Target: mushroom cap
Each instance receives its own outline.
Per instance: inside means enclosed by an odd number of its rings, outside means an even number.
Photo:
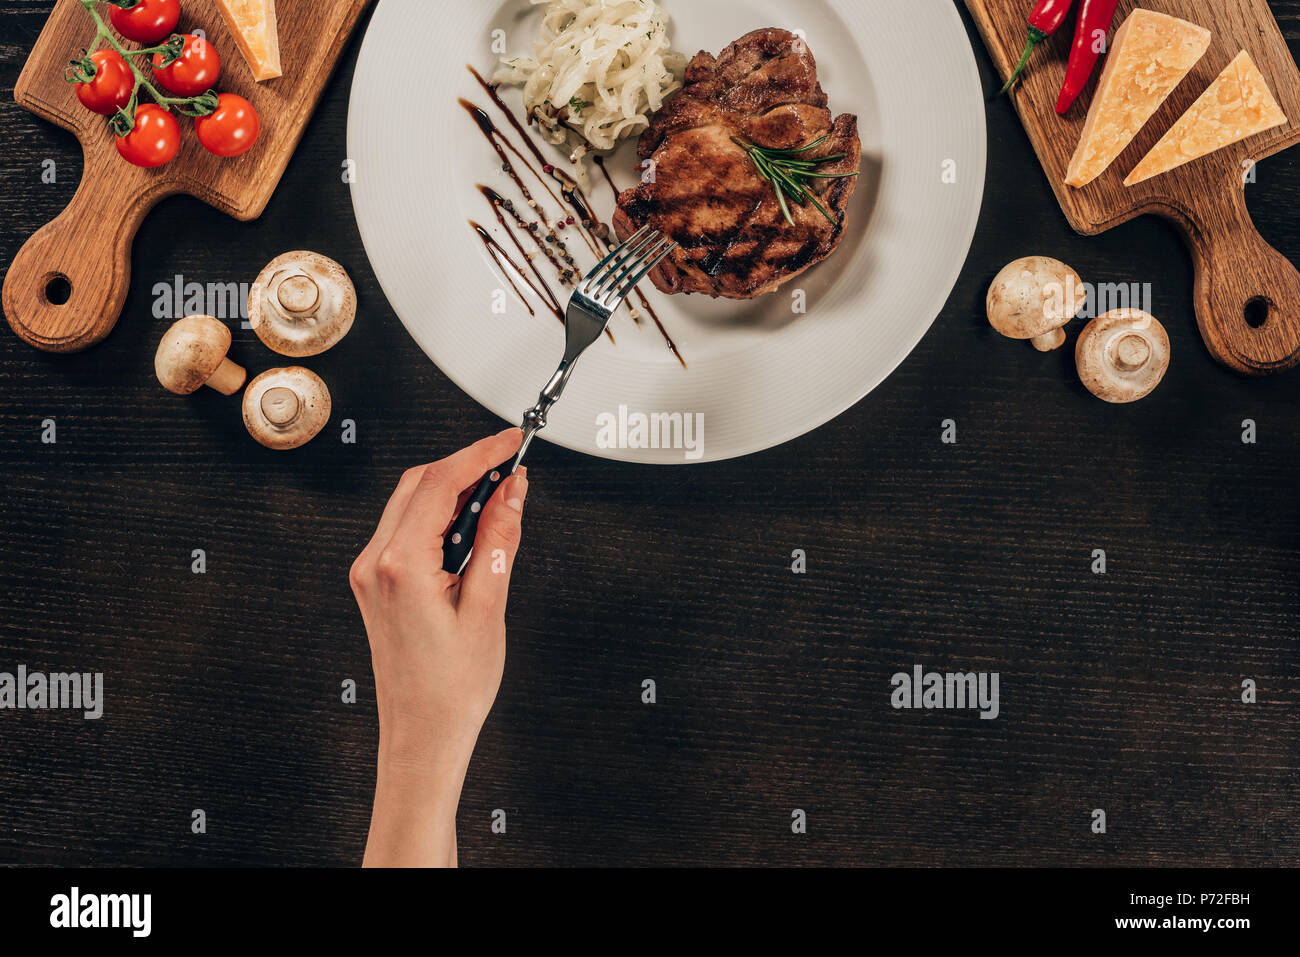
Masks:
[[[293,251],[279,256],[266,266],[250,289],[248,308],[250,324],[263,343],[274,352],[291,357],[304,357],[317,355],[329,349],[346,335],[355,320],[357,302],[355,288],[343,267],[333,260],[310,251]]]
[[[231,332],[223,322],[207,315],[195,315],[180,319],[167,330],[159,344],[155,359],[155,369],[158,380],[168,390],[179,395],[188,395],[198,390],[210,379],[225,359],[232,342]]]
[[[992,282],[987,295],[986,310],[990,324],[1002,335],[1014,339],[1032,339],[1056,330],[1073,319],[1085,304],[1086,297],[1083,280],[1073,269],[1061,261],[1047,257],[1031,256],[1014,261],[1002,269]]]
[[[1112,403],[1128,403],[1144,398],[1158,386],[1168,369],[1170,361],[1170,343],[1166,331],[1158,320],[1144,311],[1136,309],[1117,309],[1094,319],[1084,330],[1076,343],[1076,361],[1081,381],[1097,397]]]
[[[305,368],[296,366],[271,369],[259,375],[248,386],[243,397],[242,410],[246,427],[253,438],[266,447],[277,450],[294,449],[308,442],[324,428],[331,414],[331,398],[327,386],[316,374]]]

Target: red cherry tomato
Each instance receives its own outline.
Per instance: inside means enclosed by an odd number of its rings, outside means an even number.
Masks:
[[[154,168],[166,164],[177,155],[180,144],[180,128],[175,118],[166,110],[155,104],[144,104],[137,108],[134,128],[125,136],[119,136],[116,140],[117,149],[123,158],[134,165],[146,168]]]
[[[180,0],[140,0],[135,6],[127,10],[117,6],[110,7],[110,17],[113,27],[126,39],[149,45],[157,44],[171,35],[175,31],[180,15]]]
[[[154,73],[162,86],[169,92],[180,97],[195,97],[214,87],[220,75],[221,65],[218,53],[214,45],[203,38],[186,33],[181,57],[168,66],[162,66],[163,54],[154,54],[153,59]]]
[[[196,118],[195,123],[196,134],[204,147],[216,155],[224,157],[236,157],[246,152],[256,143],[260,129],[260,119],[254,107],[245,98],[229,93],[220,93],[218,108],[208,116]]]
[[[134,88],[134,74],[123,57],[112,49],[97,50],[89,56],[95,67],[95,75],[91,80],[76,84],[76,94],[83,106],[95,113],[107,116],[128,105]]]

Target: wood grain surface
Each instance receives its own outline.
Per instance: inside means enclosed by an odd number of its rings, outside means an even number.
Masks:
[[[1195,312],[1208,348],[1221,362],[1246,374],[1265,374],[1288,370],[1300,362],[1300,271],[1260,238],[1241,198],[1248,165],[1300,142],[1300,74],[1266,0],[1121,0],[1114,28],[1137,6],[1189,20],[1212,31],[1210,48],[1109,170],[1080,190],[1064,184],[1068,162],[1076,149],[1101,69],[1065,118],[1057,115],[1055,105],[1065,72],[1076,19],[1071,17],[1057,35],[1040,47],[1027,74],[1010,95],[1063,211],[1076,230],[1090,236],[1143,214],[1156,213],[1169,219],[1185,234],[1196,264]],[[1289,119],[1288,123],[1130,188],[1122,181],[1240,51],[1248,49]],[[1009,76],[1025,45],[1028,3],[999,0],[965,0],[1002,77]]]
[[[506,677],[469,771],[460,809],[460,858],[465,865],[1300,865],[1300,504],[1300,400],[1293,375],[1247,380],[1216,363],[1196,334],[1192,267],[1178,232],[1151,216],[1086,239],[1071,231],[1009,103],[989,106],[990,157],[985,206],[970,258],[938,322],[897,373],[853,409],[813,434],[743,460],[686,468],[635,466],[584,457],[543,442],[530,452],[530,493],[511,601]],[[263,218],[245,225],[183,195],[166,200],[140,228],[127,319],[91,353],[55,357],[0,335],[0,669],[104,671],[107,702],[99,722],[66,712],[0,711],[0,864],[355,865],[361,860],[371,805],[377,732],[368,644],[345,579],[402,470],[503,427],[430,364],[389,309],[364,255],[341,174],[354,39]],[[152,352],[169,319],[154,317],[156,282],[249,282],[274,255],[305,246],[339,259],[357,280],[361,312],[349,337],[311,364],[334,393],[335,415],[323,436],[294,454],[271,453],[248,439],[233,398],[168,396],[153,381]],[[1174,348],[1171,373],[1149,400],[1122,408],[1095,401],[1076,380],[1068,347],[1046,356],[994,334],[982,314],[985,288],[1004,263],[1027,254],[1054,254],[1096,282],[1147,283]],[[76,140],[0,98],[4,178],[0,263],[70,201],[81,165]],[[999,671],[1002,715],[892,709],[890,675],[913,667]],[[1291,260],[1300,257],[1300,152],[1265,160],[1245,196],[1262,235]],[[50,4],[15,0],[0,5],[0,84],[13,84]],[[278,361],[235,321],[233,357],[255,374]],[[1292,50],[1300,49],[1300,0],[1272,3]],[[996,89],[995,71],[963,9],[986,89]],[[790,573],[792,550],[807,550],[808,574]],[[792,810],[808,812],[808,834],[791,834]],[[1258,682],[1258,704],[1241,703],[1242,680]],[[207,811],[207,834],[191,834],[191,811]],[[657,681],[658,704],[640,703],[645,678]],[[941,443],[942,420],[956,420],[958,443]],[[341,702],[341,682],[357,681],[358,704]],[[192,550],[206,550],[207,574],[191,573]],[[357,423],[357,444],[339,442],[344,419]],[[1097,548],[1107,550],[1108,574],[1090,572]],[[490,831],[496,808],[508,812],[507,834]],[[1096,808],[1107,811],[1107,834],[1089,830]],[[58,163],[58,183],[41,182],[44,160]],[[44,420],[56,420],[57,444],[41,442]],[[1257,444],[1241,442],[1246,419],[1257,424]]]
[[[4,313],[14,331],[35,347],[54,352],[80,351],[102,340],[117,323],[131,282],[131,247],[142,219],[162,198],[179,193],[192,195],[236,218],[247,221],[261,215],[295,149],[355,23],[370,0],[277,0],[284,76],[256,84],[213,0],[186,0],[180,31],[205,31],[223,58],[219,92],[235,93],[250,101],[263,119],[259,142],[241,158],[219,158],[205,151],[193,133],[193,121],[181,116],[181,149],[175,161],[151,171],[132,166],[118,156],[106,121],[80,106],[73,86],[62,81],[67,63],[95,40],[95,25],[78,0],[58,0],[13,90],[18,104],[74,133],[82,145],[84,162],[79,188],[67,207],[29,239],[6,272],[3,293]],[[52,302],[46,290],[53,279],[65,281],[66,301]]]

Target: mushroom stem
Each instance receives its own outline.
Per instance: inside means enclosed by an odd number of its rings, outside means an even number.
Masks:
[[[245,369],[227,358],[223,360],[221,364],[205,384],[210,387],[225,395],[232,395],[242,387],[246,379],[247,374]]]
[[[1041,352],[1049,352],[1060,348],[1066,340],[1066,334],[1061,327],[1030,339],[1034,348]]]
[[[277,299],[282,308],[290,314],[301,315],[307,314],[319,304],[320,296],[319,286],[307,275],[292,275],[282,280],[277,289]]]
[[[276,387],[267,390],[263,395],[260,403],[263,414],[269,423],[278,428],[284,428],[290,425],[297,419],[301,403],[296,393],[290,389],[282,387]]]
[[[1128,335],[1120,339],[1116,347],[1116,366],[1122,370],[1129,372],[1133,372],[1142,368],[1151,359],[1151,349],[1145,339],[1136,335]]]

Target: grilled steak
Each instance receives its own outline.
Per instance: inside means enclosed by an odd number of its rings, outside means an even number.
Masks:
[[[684,87],[665,103],[638,140],[639,157],[652,162],[641,184],[620,194],[613,227],[621,240],[648,223],[681,244],[651,275],[656,287],[667,293],[695,292],[742,300],[768,293],[832,253],[843,237],[844,212],[855,187],[856,177],[814,180],[811,189],[840,224],[833,224],[812,205],[789,205],[795,226],[785,220],[772,184],[761,176],[749,156],[733,136],[770,149],[796,149],[828,133],[830,138],[806,155],[810,159],[843,153],[845,157],[817,169],[823,174],[857,171],[861,152],[856,116],[846,114],[833,118],[818,80],[815,61],[807,45],[785,30],[767,28],[748,33],[716,57],[701,51],[688,65]]]

